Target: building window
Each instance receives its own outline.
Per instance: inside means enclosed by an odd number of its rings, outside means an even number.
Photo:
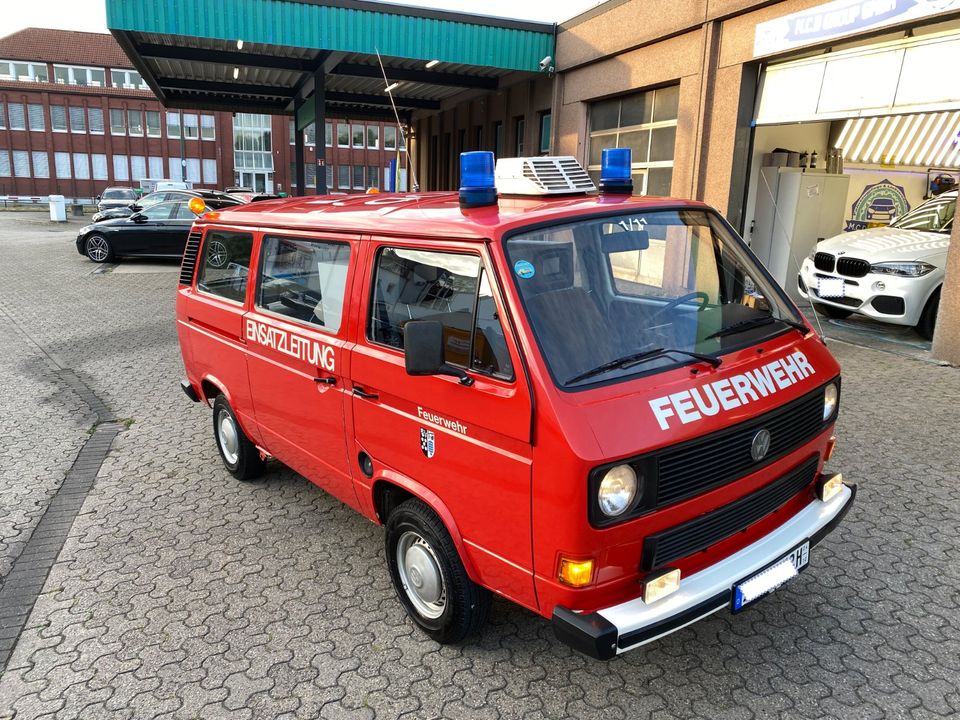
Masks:
[[[362,190],[365,188],[364,181],[364,166],[360,165],[353,166],[353,188]]]
[[[40,63],[31,63],[15,61],[0,60],[0,80],[14,80],[28,82],[47,82],[49,78],[46,64]]]
[[[55,171],[57,179],[70,179],[71,175],[70,154],[66,152],[55,152]]]
[[[143,156],[130,156],[131,170],[131,179],[135,181],[141,180],[147,177],[146,162],[146,158]]]
[[[54,71],[55,83],[60,84],[101,87],[105,87],[105,74],[104,70],[97,68],[61,65],[54,65]]]
[[[31,177],[30,170],[29,153],[26,151],[12,150],[14,175],[16,177],[27,178]]]
[[[331,122],[325,122],[325,146],[329,147],[332,146],[333,130],[333,126]]]
[[[474,129],[474,143],[473,150],[478,151],[483,150],[483,127],[478,125]]]
[[[539,145],[539,151],[541,155],[545,155],[549,153],[550,147],[552,120],[551,112],[545,111],[540,114]]]
[[[312,147],[316,146],[316,123],[312,123],[305,128],[305,145]]]
[[[525,117],[518,117],[514,119],[515,142],[515,157],[523,157],[525,153]]]
[[[207,184],[217,184],[217,169],[216,160],[212,159],[204,159],[202,162],[203,182]]]
[[[376,166],[369,166],[367,169],[367,187],[378,188],[380,187],[380,168]]]
[[[204,140],[215,140],[215,118],[211,115],[201,115],[200,119],[201,123],[201,138]]]
[[[327,192],[330,192],[332,190],[334,182],[333,167],[328,164],[325,168],[326,188]]]
[[[186,158],[186,181],[193,183],[201,183],[201,166],[199,158]]]
[[[346,190],[350,188],[350,175],[351,169],[349,165],[343,165],[338,167],[338,189],[342,190]]]
[[[129,169],[127,157],[126,155],[117,155],[116,153],[113,157],[113,175],[115,181],[129,181]]]
[[[83,180],[90,179],[90,169],[88,156],[84,153],[73,153],[74,174],[76,179]]]
[[[635,194],[670,195],[671,189],[678,111],[679,85],[637,93],[592,104],[590,111],[590,138],[588,170],[596,182],[599,178],[602,149],[626,146],[631,149],[634,190]]]
[[[388,151],[395,151],[397,144],[397,128],[394,126],[384,126],[384,149]]]
[[[146,123],[146,135],[149,137],[153,137],[157,138],[161,137],[161,130],[160,111],[145,111]]]
[[[107,156],[104,154],[91,154],[92,166],[92,175],[94,180],[108,180],[108,171]]]
[[[5,104],[0,101],[0,129],[6,128],[6,117]]]
[[[367,125],[367,147],[371,149],[375,149],[379,148],[379,127],[375,125]]]
[[[42,104],[28,104],[28,113],[29,127],[31,131],[45,131],[45,122],[43,108]]]
[[[350,143],[350,132],[349,125],[344,123],[337,123],[337,141],[338,147],[349,147]]]
[[[144,134],[143,119],[143,114],[141,110],[128,110],[127,114],[128,124],[128,134],[131,136],[141,136]]]
[[[49,161],[47,151],[33,151],[32,154],[34,177],[39,178],[49,178]]]
[[[169,111],[166,113],[167,131],[167,137],[173,139],[179,139],[181,135],[180,114],[178,111]]]
[[[494,125],[494,153],[497,158],[501,157],[503,152],[503,122],[496,122]]]
[[[95,108],[91,107],[87,109],[89,133],[94,134],[104,134],[104,120],[102,108]]]
[[[138,72],[131,70],[111,70],[111,84],[115,87],[120,87],[128,89],[139,89],[148,90],[149,87]]]
[[[305,186],[308,188],[316,188],[317,180],[317,166],[313,163],[305,164]]]
[[[69,107],[69,112],[71,132],[81,134],[86,132],[86,112],[84,107]]]
[[[357,148],[364,148],[364,126],[361,124],[352,124],[352,147]]]
[[[169,172],[168,179],[181,181],[185,180],[184,167],[182,161],[178,158],[169,158]]]
[[[109,112],[110,116],[111,135],[126,135],[126,124],[124,111],[120,109],[111,108]]]
[[[24,105],[20,103],[8,103],[9,128],[12,130],[26,130],[26,119]]]
[[[162,157],[152,156],[148,158],[149,166],[149,178],[160,179],[164,177],[164,165]]]
[[[184,138],[189,139],[199,139],[199,119],[197,114],[185,113],[183,116],[183,126]]]
[[[67,132],[67,121],[66,108],[61,105],[50,105],[51,125],[53,132]]]
[[[11,177],[11,172],[10,157],[7,150],[0,150],[0,177]]]

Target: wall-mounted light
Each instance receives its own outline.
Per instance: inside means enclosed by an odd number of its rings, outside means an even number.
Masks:
[[[239,76],[239,67],[234,66],[233,71],[233,80],[237,80]]]
[[[426,69],[430,69],[434,67],[440,63],[440,61],[438,60],[430,60],[432,61],[428,61],[425,65]]]
[[[237,41],[237,48],[238,50],[242,50],[243,48],[244,42],[242,39]]]
[[[399,82],[396,82],[392,83],[386,87],[384,92],[389,93],[398,88],[400,84]]]

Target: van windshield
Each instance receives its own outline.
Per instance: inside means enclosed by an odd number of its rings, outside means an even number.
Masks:
[[[718,355],[765,340],[784,331],[806,330],[796,310],[771,283],[715,214],[703,210],[661,210],[590,218],[513,235],[504,245],[514,278],[539,345],[557,385],[575,389],[696,362],[720,363]]]

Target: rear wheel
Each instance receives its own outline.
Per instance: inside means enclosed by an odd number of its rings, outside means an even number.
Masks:
[[[939,287],[931,296],[923,310],[919,323],[914,327],[917,333],[927,340],[932,340],[934,333],[938,312],[941,290]]]
[[[113,250],[108,240],[104,236],[97,234],[89,236],[85,241],[84,247],[85,253],[90,260],[97,263],[103,263],[112,261],[113,257]]]
[[[429,637],[440,643],[454,643],[477,631],[486,622],[491,600],[489,591],[470,580],[453,542],[439,517],[421,500],[411,499],[396,507],[387,520],[385,543],[386,558],[393,585],[400,601],[412,619]]]
[[[853,311],[835,307],[833,306],[820,303],[811,303],[818,314],[824,315],[833,319],[844,319],[850,316]]]
[[[215,400],[213,408],[213,429],[218,449],[225,466],[234,477],[243,481],[253,480],[263,474],[264,462],[259,451],[243,432],[226,398],[221,393]]]

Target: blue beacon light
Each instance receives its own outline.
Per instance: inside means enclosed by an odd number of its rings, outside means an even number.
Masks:
[[[601,173],[599,187],[601,194],[633,194],[633,185],[631,173],[631,148],[607,148],[602,150],[601,167]]]
[[[494,153],[487,151],[471,151],[460,154],[461,172],[461,186],[459,190],[459,199],[461,208],[473,208],[497,204],[497,192],[495,182],[494,159]]]

